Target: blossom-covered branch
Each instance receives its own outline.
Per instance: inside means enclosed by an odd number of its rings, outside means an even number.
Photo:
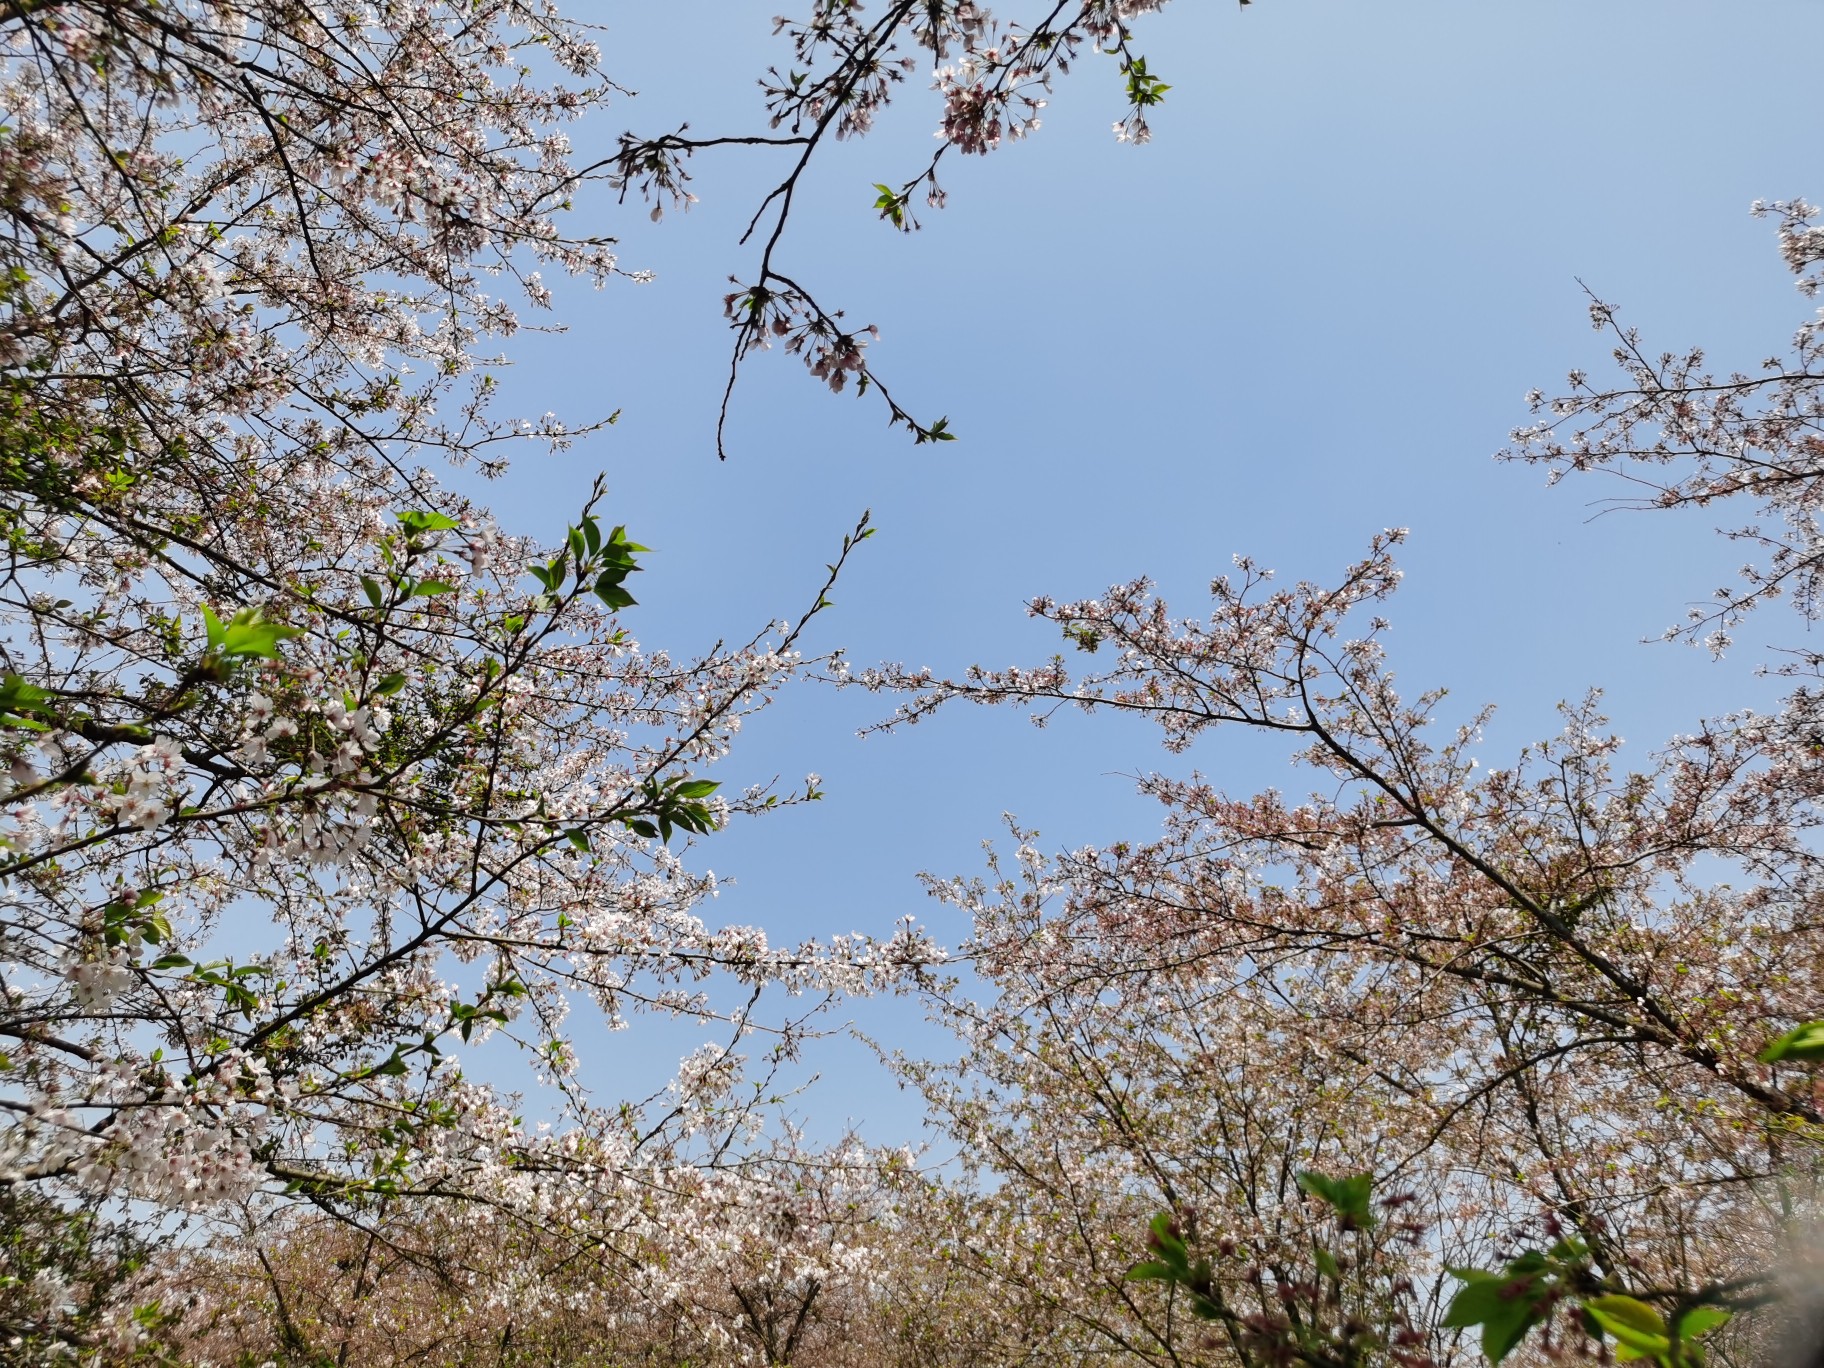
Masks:
[[[1767,600],[1785,596],[1808,622],[1824,614],[1824,537],[1817,520],[1824,493],[1824,322],[1816,315],[1798,327],[1787,354],[1767,357],[1755,371],[1712,372],[1703,348],[1653,354],[1635,330],[1619,324],[1615,307],[1591,296],[1592,326],[1615,338],[1614,360],[1626,381],[1619,386],[1599,384],[1582,369],[1570,372],[1567,394],[1550,398],[1537,389],[1528,397],[1539,421],[1518,429],[1502,457],[1546,466],[1555,482],[1568,473],[1603,469],[1640,488],[1640,495],[1620,501],[1633,508],[1700,507],[1745,496],[1770,523],[1748,523],[1730,533],[1759,557],[1741,568],[1742,587],[1719,586],[1709,603],[1693,607],[1668,638],[1701,639],[1719,655],[1746,614]],[[1816,206],[1795,200],[1756,205],[1755,213],[1776,220],[1781,253],[1804,297],[1815,298],[1824,280],[1824,233]]]
[[[853,378],[859,395],[873,389],[886,405],[889,425],[906,427],[917,443],[951,439],[946,420],[921,421],[891,397],[865,359],[877,327],[848,325],[841,310],[822,307],[781,265],[787,227],[803,178],[823,143],[866,136],[904,85],[927,66],[942,108],[935,152],[923,166],[897,184],[876,184],[878,217],[905,232],[917,227],[914,200],[939,209],[947,199],[937,175],[947,154],[983,155],[1037,131],[1054,82],[1091,50],[1116,58],[1128,108],[1114,131],[1120,140],[1143,144],[1151,137],[1147,117],[1170,88],[1133,48],[1135,21],[1164,7],[1165,0],[1040,0],[1009,18],[971,0],[892,0],[877,15],[848,0],[813,0],[808,14],[775,19],[774,29],[792,44],[791,62],[769,68],[760,81],[770,128],[765,135],[698,136],[685,127],[656,137],[625,134],[611,164],[619,188],[650,202],[655,220],[669,207],[686,208],[695,201],[685,163],[696,153],[733,146],[781,148],[787,156],[787,171],[762,199],[742,238],[760,243],[760,258],[751,276],[733,279],[725,310],[735,335],[729,379],[718,421],[718,451],[725,455],[728,406],[742,360],[778,341],[837,393]]]

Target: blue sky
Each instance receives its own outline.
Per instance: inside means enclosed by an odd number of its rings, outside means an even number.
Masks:
[[[1660,348],[1702,342],[1725,371],[1779,350],[1806,312],[1751,201],[1824,193],[1816,72],[1824,3],[1601,0],[1507,4],[1180,0],[1141,27],[1138,48],[1172,89],[1144,148],[1114,143],[1122,89],[1113,60],[1091,56],[1056,91],[1037,137],[949,168],[950,207],[904,238],[875,221],[872,182],[902,179],[928,154],[938,106],[916,79],[874,137],[826,149],[803,193],[780,267],[883,333],[871,359],[902,401],[926,419],[946,413],[961,441],[914,449],[869,399],[829,396],[788,357],[756,357],[737,390],[726,464],[714,457],[714,417],[727,358],[719,298],[755,257],[735,239],[779,165],[747,151],[696,159],[698,206],[657,225],[601,196],[578,210],[655,283],[558,291],[562,336],[515,338],[509,403],[582,419],[620,407],[620,424],[558,459],[525,457],[490,496],[515,529],[556,533],[598,470],[609,476],[612,517],[653,548],[631,624],[644,643],[683,653],[802,609],[843,533],[867,507],[877,525],[809,645],[943,669],[1044,659],[1060,645],[1021,610],[1034,593],[1076,598],[1144,572],[1188,614],[1238,551],[1294,577],[1329,577],[1386,525],[1412,528],[1389,647],[1408,690],[1446,684],[1461,711],[1498,701],[1485,764],[1554,729],[1554,703],[1601,684],[1621,733],[1642,748],[1704,715],[1768,697],[1751,640],[1721,665],[1682,647],[1640,644],[1725,579],[1741,554],[1708,533],[1716,517],[1596,516],[1604,482],[1545,489],[1541,473],[1488,459],[1525,415],[1524,393],[1607,356],[1586,322],[1579,276]],[[1009,810],[1056,848],[1151,834],[1157,815],[1132,794],[1135,772],[1197,767],[1244,791],[1292,780],[1281,750],[1219,735],[1178,760],[1117,719],[1062,720],[1039,732],[1011,714],[958,712],[893,738],[855,739],[882,701],[804,688],[758,720],[719,778],[824,775],[826,802],[714,836],[699,857],[735,883],[710,911],[786,938],[889,927],[910,912],[953,945],[966,931],[920,892],[915,872],[971,873]],[[756,75],[788,53],[770,34],[773,7],[727,0],[599,1],[571,11],[601,22],[608,67],[640,96],[574,134],[580,151],[608,147],[623,127],[745,133],[762,125]],[[824,1134],[851,1117],[880,1139],[912,1138],[917,1114],[853,1047],[831,1045],[804,1109]],[[678,1037],[640,1024],[612,1044],[577,1022],[604,1089]],[[858,1004],[844,1015],[917,1048],[943,1048],[907,1004]],[[1769,618],[1771,640],[1797,640],[1797,624]]]

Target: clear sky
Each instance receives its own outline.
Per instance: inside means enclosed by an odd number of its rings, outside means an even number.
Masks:
[[[877,525],[809,645],[944,669],[1045,659],[1062,644],[1022,614],[1028,596],[1080,597],[1145,572],[1187,613],[1201,612],[1206,582],[1243,551],[1291,578],[1331,576],[1386,525],[1412,528],[1389,646],[1408,689],[1449,685],[1453,705],[1502,704],[1483,762],[1499,766],[1521,740],[1555,731],[1554,702],[1601,684],[1622,734],[1643,749],[1706,714],[1768,697],[1752,642],[1720,665],[1686,648],[1640,644],[1725,579],[1741,552],[1706,534],[1714,519],[1592,515],[1617,488],[1597,481],[1547,490],[1539,472],[1490,462],[1535,385],[1551,390],[1573,364],[1599,371],[1606,353],[1586,322],[1579,276],[1662,348],[1702,342],[1725,371],[1778,351],[1806,314],[1752,200],[1824,195],[1824,118],[1817,81],[1824,17],[1820,0],[1531,0],[1521,3],[1178,0],[1139,29],[1149,68],[1172,85],[1147,147],[1115,144],[1122,88],[1114,60],[1091,55],[1056,91],[1037,137],[949,168],[950,206],[905,238],[875,220],[872,182],[904,179],[928,152],[939,106],[917,77],[874,138],[826,149],[802,196],[781,267],[882,332],[872,363],[921,418],[947,414],[961,441],[914,449],[870,398],[831,397],[783,355],[757,357],[738,388],[726,464],[716,461],[713,426],[729,341],[718,316],[727,276],[753,266],[736,237],[780,163],[746,150],[696,159],[699,206],[656,225],[600,196],[581,209],[654,284],[558,291],[563,336],[515,338],[511,402],[580,419],[620,407],[619,426],[559,459],[524,458],[491,496],[509,526],[555,535],[598,470],[610,478],[612,517],[653,548],[630,623],[643,643],[683,653],[803,608],[843,532],[869,507]],[[1174,759],[1146,731],[1100,717],[1035,730],[1012,714],[958,712],[894,738],[854,739],[882,701],[806,688],[757,721],[719,777],[729,784],[823,774],[826,802],[712,837],[698,858],[736,882],[710,911],[786,938],[889,927],[912,912],[952,945],[966,932],[918,889],[915,872],[970,873],[1009,810],[1058,848],[1151,835],[1158,819],[1132,792],[1135,772],[1197,767],[1244,791],[1292,780],[1280,750],[1221,734]],[[574,135],[580,149],[609,148],[622,127],[748,133],[763,123],[755,76],[789,53],[770,33],[774,0],[572,0],[572,12],[602,22],[608,67],[640,96]],[[852,1117],[879,1140],[913,1137],[917,1114],[853,1047],[831,1046],[804,1110],[823,1134]],[[612,1043],[576,1022],[602,1087],[638,1074],[680,1037],[639,1023]],[[906,1004],[860,1004],[845,1014],[917,1048],[942,1049]]]

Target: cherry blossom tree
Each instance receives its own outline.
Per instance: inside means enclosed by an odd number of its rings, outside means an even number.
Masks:
[[[1072,1346],[1043,1308],[1010,1302],[1003,1287],[970,1267],[952,1240],[965,1213],[988,1214],[980,1194],[917,1173],[905,1151],[869,1150],[847,1143],[792,1157],[780,1150],[744,1174],[722,1171],[694,1190],[695,1204],[668,1208],[693,1220],[688,1239],[650,1222],[637,1234],[631,1222],[606,1243],[552,1226],[500,1230],[498,1239],[476,1238],[488,1225],[435,1203],[395,1203],[387,1220],[438,1228],[372,1232],[298,1208],[270,1215],[206,1250],[188,1249],[160,1269],[156,1290],[176,1325],[172,1348],[182,1362],[235,1362],[513,1365],[592,1361],[629,1364],[796,1365],[800,1368],[965,1368],[978,1363],[1053,1363]]]
[[[642,547],[608,518],[599,484],[547,546],[501,529],[477,502],[440,484],[431,460],[497,473],[512,440],[563,446],[590,428],[497,418],[486,351],[550,298],[544,269],[606,282],[620,271],[606,238],[569,236],[558,223],[581,178],[565,127],[611,95],[590,30],[540,3],[322,8],[274,3],[69,3],[1,6],[5,210],[0,235],[0,529],[6,540],[0,697],[7,808],[0,857],[0,1178],[12,1210],[54,1214],[82,1201],[152,1220],[284,1196],[376,1232],[388,1200],[445,1197],[506,1227],[574,1219],[743,1152],[759,1124],[743,1061],[765,1073],[790,1059],[822,993],[860,989],[925,951],[914,935],[779,949],[754,927],[712,928],[697,912],[716,887],[674,848],[729,821],[818,795],[753,789],[730,795],[702,773],[727,753],[743,719],[804,667],[799,642],[827,597],[810,592],[805,614],[691,659],[641,647],[628,626]],[[595,1102],[583,1085],[566,1014],[583,1001],[616,1025],[641,1008],[724,1020],[725,1040],[685,1059],[673,1086],[645,1102]],[[31,1311],[32,1350],[127,1354],[149,1331],[126,1292],[108,1317]],[[453,1051],[493,1037],[520,1050],[546,1095],[534,1108],[465,1074]],[[810,995],[805,1012],[761,1026],[755,1002],[767,984]],[[740,988],[732,1006],[706,989],[717,972]],[[112,1260],[75,1298],[118,1284]],[[869,532],[863,520],[828,572]]]
[[[905,696],[888,729],[962,702],[1020,707],[1041,724],[1061,707],[1149,718],[1175,755],[1225,726],[1283,737],[1311,790],[1233,795],[1198,773],[1143,778],[1165,813],[1162,835],[1046,857],[1016,828],[1017,855],[981,880],[935,880],[933,891],[973,915],[972,955],[993,996],[940,1007],[966,1048],[956,1065],[904,1064],[978,1173],[984,1209],[958,1225],[958,1245],[1014,1298],[1067,1316],[1076,1343],[1144,1362],[1448,1363],[1468,1354],[1618,1352],[1674,1365],[1748,1354],[1777,1328],[1767,1306],[1785,1250],[1816,1211],[1824,1116],[1824,946],[1819,927],[1818,692],[1803,678],[1778,708],[1712,717],[1629,767],[1595,694],[1563,706],[1563,732],[1490,764],[1480,711],[1451,716],[1443,689],[1401,693],[1381,643],[1402,531],[1383,532],[1335,583],[1283,585],[1247,558],[1212,583],[1208,617],[1176,618],[1144,579],[1082,601],[1029,604],[1090,666],[1075,674],[1064,660],[946,677],[892,666],[856,676],[858,685]],[[1819,373],[1815,319],[1757,376],[1712,377],[1697,352],[1653,360],[1633,332],[1617,331],[1623,385],[1605,389],[1580,372],[1507,453],[1561,471],[1605,467],[1646,484],[1651,507],[1752,496],[1777,527],[1743,532],[1768,558],[1680,632],[1725,631],[1752,607],[1789,592],[1803,617],[1816,616]],[[1785,257],[1813,293],[1821,239],[1809,206],[1775,205]],[[1816,655],[1800,652],[1789,672],[1815,675]]]
[[[334,1239],[448,1238],[444,1216],[397,1204],[445,1198],[507,1244],[627,1212],[675,1230],[711,1173],[747,1155],[761,1124],[743,1070],[789,1062],[822,995],[867,989],[936,954],[915,932],[780,949],[755,928],[711,928],[698,913],[716,885],[675,850],[731,820],[818,796],[815,790],[726,792],[703,772],[727,754],[743,719],[804,668],[803,631],[828,601],[695,658],[644,647],[632,637],[630,580],[645,549],[614,522],[599,484],[543,542],[504,530],[440,465],[498,475],[514,442],[563,448],[614,418],[501,417],[494,351],[551,304],[556,277],[626,278],[610,236],[565,214],[590,181],[663,204],[686,201],[684,159],[720,144],[785,148],[791,169],[754,220],[764,246],[755,281],[730,298],[736,359],[777,340],[833,387],[881,388],[861,357],[864,338],[782,272],[784,232],[800,178],[826,138],[864,134],[905,76],[936,55],[943,136],[931,162],[875,207],[906,228],[914,195],[941,203],[936,171],[948,149],[977,154],[1034,129],[1049,81],[1092,45],[1115,52],[1133,107],[1120,132],[1138,141],[1165,88],[1127,44],[1145,4],[1096,0],[1003,22],[973,3],[894,3],[877,19],[823,0],[783,29],[792,65],[765,78],[772,128],[762,135],[633,137],[595,158],[572,151],[572,126],[618,97],[592,29],[543,0],[320,6],[269,0],[32,0],[0,6],[0,536],[0,754],[7,800],[0,836],[0,1182],[13,1209],[57,1223],[79,1202],[151,1223],[287,1198],[346,1225]],[[616,1026],[638,1008],[721,1020],[728,1029],[647,1102],[596,1102],[585,1088],[567,1015],[585,1001]],[[148,1353],[157,1310],[135,1315],[134,1260],[96,1258],[62,1306],[99,1298],[96,1315],[29,1312],[33,1352]],[[768,1270],[721,1278],[766,1353],[779,1352],[774,1297],[810,1299],[811,1275]],[[455,1053],[490,1039],[521,1051],[544,1095],[534,1107],[465,1073]],[[808,997],[804,1012],[764,1026],[755,1009],[768,984]],[[888,400],[889,416],[926,442],[950,435]],[[870,531],[863,519],[828,572]]]
[[[442,1204],[407,1201],[390,1204],[383,1224],[367,1230],[305,1210],[253,1213],[239,1235],[164,1268],[162,1301],[182,1310],[185,1360],[375,1363],[450,1362],[505,1364],[590,1361],[783,1364],[873,1362],[859,1342],[873,1339],[862,1312],[899,1265],[890,1237],[899,1212],[922,1188],[902,1151],[873,1151],[850,1140],[811,1154],[790,1137],[738,1168],[692,1173],[659,1204],[635,1202],[586,1226],[568,1226],[554,1214],[534,1228],[478,1219]]]
[[[1384,533],[1336,585],[1282,588],[1250,561],[1216,583],[1207,620],[1175,620],[1144,580],[1032,611],[1097,661],[942,678],[888,668],[860,682],[907,693],[902,724],[955,701],[1139,712],[1180,752],[1224,724],[1287,737],[1316,791],[1234,797],[1197,775],[1146,779],[1167,814],[1162,837],[1045,859],[1021,832],[1011,870],[935,890],[972,912],[988,1001],[939,1003],[966,1050],[955,1066],[903,1065],[964,1152],[959,1175],[921,1179],[904,1155],[766,1134],[774,1086],[830,996],[904,984],[940,955],[915,929],[789,947],[704,919],[716,882],[687,853],[722,824],[818,796],[712,780],[746,717],[807,670],[806,633],[868,523],[850,532],[802,614],[687,658],[639,643],[630,583],[645,554],[597,486],[539,540],[499,527],[452,466],[498,475],[515,441],[564,447],[613,417],[503,419],[491,352],[553,300],[553,276],[623,277],[611,238],[564,215],[590,180],[664,208],[689,203],[689,160],[717,148],[777,149],[787,168],[748,228],[759,260],[726,298],[732,366],[776,343],[833,389],[873,390],[917,442],[950,437],[894,400],[868,365],[869,329],[820,304],[788,262],[790,213],[819,146],[866,133],[929,59],[942,109],[936,151],[873,203],[895,229],[944,202],[939,170],[1035,131],[1053,79],[1098,49],[1117,62],[1131,143],[1170,88],[1135,46],[1134,25],[1164,0],[1079,0],[1000,19],[970,0],[819,1],[779,26],[792,57],[765,77],[768,131],[627,137],[600,158],[572,152],[570,126],[617,96],[591,30],[540,0],[334,6],[256,0],[0,2],[0,535],[0,767],[0,1181],[10,1236],[0,1303],[11,1355],[536,1362],[584,1351],[672,1363],[1042,1363],[1078,1357],[1417,1368],[1468,1354],[1622,1349],[1679,1368],[1753,1347],[1773,1251],[1815,1202],[1824,1046],[1816,904],[1819,693],[1802,679],[1779,711],[1714,718],[1629,771],[1593,697],[1565,708],[1565,732],[1488,769],[1476,715],[1447,719],[1443,693],[1399,694],[1379,644],[1400,533]],[[1698,353],[1656,359],[1599,304],[1626,374],[1614,390],[1576,376],[1509,453],[1561,471],[1605,467],[1645,481],[1654,506],[1753,495],[1777,526],[1744,529],[1764,560],[1687,629],[1721,648],[1743,611],[1782,594],[1817,615],[1818,324],[1761,374],[1714,379]],[[569,1015],[585,1005],[613,1027],[644,1010],[721,1026],[652,1097],[599,1099],[588,1089]],[[1809,207],[1775,205],[1787,258],[1810,287],[1824,248]],[[188,1215],[240,1230],[216,1255],[146,1253]],[[532,1103],[462,1061],[517,1050]],[[768,988],[803,1000],[783,1022],[760,1010]]]

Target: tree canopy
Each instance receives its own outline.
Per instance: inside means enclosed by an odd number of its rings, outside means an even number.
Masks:
[[[686,657],[640,641],[636,589],[650,557],[600,479],[533,534],[500,525],[481,493],[517,446],[563,450],[616,418],[504,415],[491,356],[551,305],[557,275],[601,285],[638,274],[575,205],[591,186],[662,214],[688,204],[695,158],[771,148],[785,160],[747,225],[751,267],[724,299],[731,351],[717,450],[742,363],[777,345],[837,393],[852,385],[919,445],[953,438],[947,417],[915,417],[871,369],[869,341],[789,259],[805,170],[828,142],[863,136],[932,64],[937,146],[872,206],[896,230],[945,203],[939,172],[1033,132],[1056,81],[1095,52],[1117,62],[1126,103],[1115,136],[1139,144],[1170,87],[1148,64],[1135,29],[1164,0],[1088,0],[997,15],[967,0],[820,1],[779,25],[762,130],[639,132],[579,155],[571,133],[620,95],[594,29],[545,0],[314,5],[285,0],[48,0],[0,5],[0,525],[8,557],[0,597],[0,1341],[18,1362],[916,1365],[1111,1363],[1438,1367],[1488,1357],[1747,1361],[1786,1330],[1820,1163],[1824,1005],[1819,921],[1820,653],[1788,653],[1784,703],[1712,718],[1629,769],[1595,694],[1565,706],[1562,733],[1487,764],[1483,713],[1396,689],[1384,640],[1403,532],[1385,531],[1333,583],[1284,586],[1246,556],[1213,582],[1207,617],[1176,617],[1144,578],[1077,602],[1033,600],[1065,654],[1022,668],[855,668],[808,637],[872,523],[839,529],[797,612]],[[1232,792],[1201,774],[1147,774],[1161,832],[1051,856],[1017,823],[984,877],[930,881],[973,929],[952,953],[911,922],[790,945],[709,917],[717,880],[696,855],[724,825],[820,799],[817,781],[729,788],[710,775],[783,688],[853,688],[892,697],[887,731],[972,703],[1141,717],[1176,755],[1224,729],[1282,740],[1313,792]],[[1648,509],[1751,502],[1745,577],[1672,630],[1723,653],[1747,614],[1787,599],[1807,623],[1819,616],[1820,326],[1815,315],[1756,373],[1716,375],[1699,352],[1659,354],[1595,300],[1617,378],[1574,373],[1502,454],[1561,476],[1617,475]],[[916,995],[957,1042],[945,1060],[882,1054],[922,1101],[941,1148],[810,1139],[790,1109],[791,1071],[831,1005],[875,991]],[[581,1013],[611,1029],[660,1015],[714,1028],[649,1097],[598,1096],[580,1077]],[[1802,292],[1824,280],[1819,210],[1791,200],[1763,207]]]

